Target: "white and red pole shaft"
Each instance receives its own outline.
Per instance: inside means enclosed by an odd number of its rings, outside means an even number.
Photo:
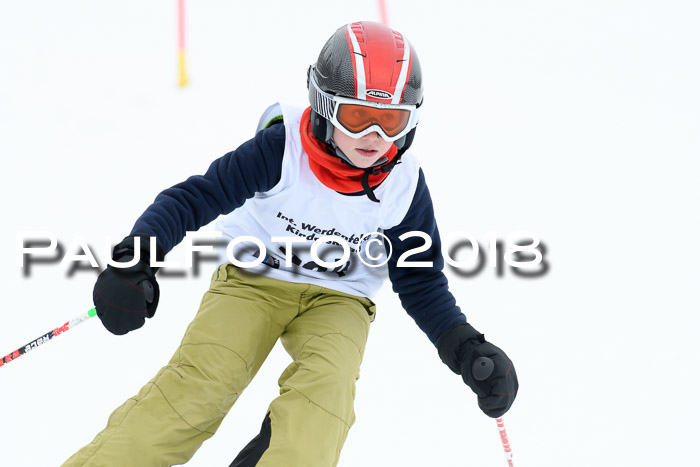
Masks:
[[[0,359],[0,367],[18,358],[24,354],[34,349],[47,342],[51,339],[67,331],[96,315],[96,310],[93,308],[88,311],[78,316],[58,327],[37,338],[25,345],[9,353]]]
[[[491,375],[495,367],[493,360],[488,357],[478,357],[473,363],[471,368],[473,377],[478,381],[484,381]],[[496,419],[500,437],[509,467],[513,467],[513,460],[512,449],[510,445],[502,416]]]
[[[504,423],[502,418],[498,418],[496,419],[500,437],[509,467],[513,467],[513,456],[511,447],[509,442]]]

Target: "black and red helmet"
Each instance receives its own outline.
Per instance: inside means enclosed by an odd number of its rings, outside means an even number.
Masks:
[[[308,79],[309,98],[312,112],[311,119],[313,134],[319,140],[328,143],[331,139],[334,125],[353,137],[359,137],[370,131],[377,131],[387,140],[393,141],[399,149],[405,151],[412,140],[418,120],[419,108],[422,102],[422,78],[420,64],[416,53],[403,35],[383,24],[372,22],[359,22],[346,25],[338,29],[323,47],[316,63],[309,68]],[[354,102],[380,112],[384,109],[401,112],[401,127],[388,127],[377,120],[360,129],[347,125],[339,125],[338,112],[343,103],[350,104]]]

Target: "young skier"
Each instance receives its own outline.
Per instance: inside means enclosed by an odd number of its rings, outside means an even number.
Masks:
[[[422,97],[421,70],[417,55],[402,34],[378,23],[360,22],[343,26],[328,40],[308,74],[310,109],[273,106],[263,118],[256,137],[212,163],[207,172],[163,191],[135,223],[131,234],[113,249],[113,260],[137,263],[125,268],[108,267],[99,276],[92,294],[98,315],[109,332],[120,335],[139,328],[155,313],[160,291],[149,259],[151,254],[160,260],[190,232],[225,214],[217,226],[227,241],[247,236],[258,240],[253,248],[244,242],[228,252],[213,275],[211,285],[174,356],[139,393],[113,412],[104,431],[65,462],[66,466],[165,466],[186,463],[205,440],[212,436],[235,401],[254,376],[279,338],[293,360],[280,378],[280,396],[270,404],[259,435],[244,448],[230,466],[335,466],[354,417],[353,406],[356,382],[375,306],[371,299],[387,274],[405,309],[436,347],[441,360],[477,394],[480,408],[491,417],[503,416],[515,399],[518,387],[515,369],[506,354],[468,324],[449,290],[442,268],[441,245],[428,189],[417,159],[407,152],[415,134]],[[377,231],[383,235],[388,263],[380,268],[370,262],[378,256],[366,236]],[[493,362],[493,368],[481,375],[472,374],[475,361]],[[408,232],[424,232],[433,241],[422,252],[425,240]],[[406,264],[400,256],[418,247]]]

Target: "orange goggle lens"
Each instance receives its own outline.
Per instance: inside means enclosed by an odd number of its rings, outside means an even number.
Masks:
[[[351,132],[358,133],[368,128],[373,125],[379,125],[388,137],[393,137],[397,135],[406,128],[411,116],[411,111],[406,109],[378,108],[351,104],[340,104],[336,116],[338,122]]]

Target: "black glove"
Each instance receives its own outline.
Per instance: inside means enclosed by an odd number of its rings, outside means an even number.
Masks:
[[[126,238],[113,249],[113,260],[120,262],[129,262],[135,257],[134,246],[134,238],[140,237],[140,260],[136,265],[125,268],[117,268],[109,266],[99,275],[93,291],[93,301],[95,305],[97,315],[107,330],[116,335],[122,335],[139,328],[145,323],[145,318],[151,318],[155,313],[159,298],[159,287],[155,277],[156,268],[150,267],[150,237],[146,235],[133,235]],[[162,250],[158,244],[157,259],[163,260]]]
[[[509,410],[517,394],[518,388],[518,381],[514,366],[505,353],[499,348],[485,340],[484,335],[479,333],[469,323],[461,323],[453,326],[442,335],[438,343],[438,350],[441,360],[454,372],[461,375],[465,383],[477,394],[479,407],[487,415],[493,418],[499,418]],[[487,378],[480,381],[474,377],[472,370],[475,361],[481,357],[486,357],[493,361],[493,370]]]

